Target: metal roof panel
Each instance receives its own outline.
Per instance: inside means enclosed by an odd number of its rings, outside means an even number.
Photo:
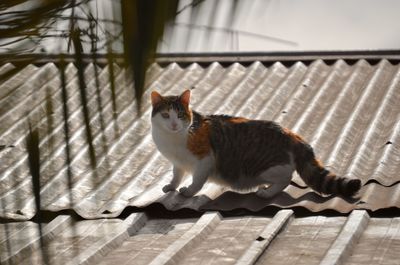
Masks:
[[[25,146],[28,120],[37,126],[40,136],[41,170],[41,195],[42,209],[53,211],[72,209],[84,218],[92,218],[117,216],[128,206],[142,207],[157,202],[172,210],[187,208],[198,210],[226,210],[244,208],[256,211],[271,205],[286,208],[300,206],[316,212],[329,209],[344,213],[356,209],[366,209],[375,210],[399,206],[400,124],[400,77],[399,66],[383,60],[373,65],[363,59],[351,64],[339,59],[332,64],[322,60],[316,60],[309,64],[298,62],[287,66],[279,62],[267,65],[256,61],[249,65],[234,63],[227,66],[216,62],[206,65],[193,63],[183,67],[175,63],[164,65],[152,64],[148,70],[147,86],[142,105],[142,116],[138,116],[131,82],[124,69],[114,65],[115,91],[110,87],[108,66],[101,67],[90,64],[85,68],[85,77],[89,124],[93,140],[92,147],[88,145],[76,67],[71,63],[65,69],[67,99],[63,101],[59,68],[53,64],[38,66],[28,65],[0,85],[5,105],[0,110],[0,119],[3,123],[0,129],[0,142],[5,147],[0,150],[0,217],[15,219],[30,219],[35,213],[35,208]],[[252,194],[234,193],[227,188],[210,183],[206,184],[196,197],[187,199],[175,193],[164,194],[161,189],[171,177],[171,165],[156,149],[150,136],[150,104],[148,99],[151,89],[166,94],[176,94],[193,86],[192,108],[205,113],[223,113],[257,119],[272,119],[299,133],[314,146],[316,153],[329,169],[339,174],[360,178],[364,186],[361,191],[359,203],[341,198],[323,197],[307,188],[301,179],[295,174],[294,181],[283,193],[271,200],[263,200]],[[64,114],[65,105],[68,113],[68,132],[69,146],[65,144],[66,136]],[[96,159],[96,168],[91,167],[91,147]],[[68,159],[72,162],[67,166]]]

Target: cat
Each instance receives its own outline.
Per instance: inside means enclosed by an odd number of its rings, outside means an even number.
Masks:
[[[162,188],[163,192],[175,191],[180,184],[184,175],[188,173],[192,173],[192,183],[187,187],[181,187],[178,192],[186,197],[191,197],[200,191],[207,180],[229,186],[234,190],[243,191],[257,188],[256,195],[266,199],[273,197],[284,190],[290,183],[295,169],[309,187],[322,194],[350,197],[354,196],[361,188],[361,180],[337,176],[329,171],[316,159],[312,147],[308,144],[298,135],[272,121],[255,120],[225,115],[203,115],[190,108],[190,90],[186,90],[179,96],[163,96],[154,90],[151,94],[152,111],[151,118],[153,140],[161,154],[167,158],[173,165],[173,176],[171,182]]]

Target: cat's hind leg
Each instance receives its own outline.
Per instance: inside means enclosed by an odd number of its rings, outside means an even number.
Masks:
[[[175,191],[181,182],[185,172],[184,170],[176,166],[174,166],[173,169],[173,177],[170,183],[166,185],[162,188],[163,192],[166,193],[170,191]]]
[[[263,198],[268,199],[273,197],[282,191],[291,183],[292,175],[295,169],[290,163],[285,165],[278,165],[270,168],[261,173],[258,178],[261,182],[268,185],[268,187],[263,186],[265,185],[260,186],[256,192],[256,195]]]

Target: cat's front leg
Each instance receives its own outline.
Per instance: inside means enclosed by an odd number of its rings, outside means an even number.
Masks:
[[[213,161],[214,162],[212,157],[206,157],[199,161],[195,168],[193,175],[193,179],[192,184],[191,184],[187,187],[183,187],[179,189],[180,194],[181,194],[186,197],[190,197],[194,196],[197,192],[199,192],[204,185],[212,171],[214,167]]]
[[[185,172],[184,170],[174,165],[173,168],[173,177],[170,183],[166,185],[162,188],[163,192],[166,193],[170,191],[175,191],[176,189],[179,185],[180,184]]]

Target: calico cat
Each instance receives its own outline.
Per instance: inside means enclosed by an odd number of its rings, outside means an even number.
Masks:
[[[178,187],[185,173],[191,173],[193,178],[192,184],[187,187],[180,188],[179,192],[186,197],[194,196],[203,186],[207,180],[213,181],[223,185],[227,185],[236,190],[248,190],[258,187],[256,194],[263,198],[270,198],[281,192],[290,184],[295,169],[307,185],[317,192],[348,197],[354,196],[361,187],[361,180],[339,177],[325,169],[315,157],[312,147],[296,134],[272,121],[252,120],[240,117],[233,117],[225,115],[202,115],[190,108],[190,90],[186,90],[180,96],[162,96],[154,90],[151,94],[152,110],[152,137],[158,149],[173,165],[173,177],[170,183],[162,188],[164,192],[173,191]]]

